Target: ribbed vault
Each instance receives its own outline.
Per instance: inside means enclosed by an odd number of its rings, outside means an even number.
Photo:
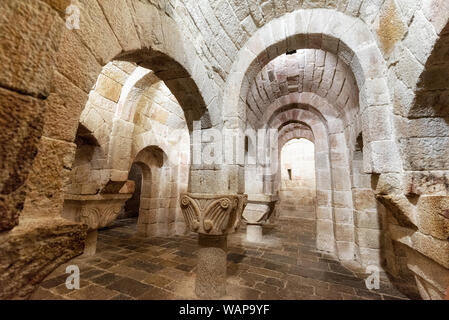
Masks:
[[[265,114],[271,105],[282,99],[287,100],[294,94],[309,93],[315,94],[322,99],[322,103],[331,108],[334,114],[349,123],[358,112],[358,88],[352,71],[342,60],[332,53],[317,49],[302,49],[293,54],[284,54],[271,61],[254,78],[247,96],[247,103],[248,107],[247,116],[249,121],[263,122]],[[321,109],[318,104],[316,108]]]

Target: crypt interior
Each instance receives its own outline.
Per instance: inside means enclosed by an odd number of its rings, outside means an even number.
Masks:
[[[449,295],[449,0],[1,0],[0,129],[0,299],[114,299],[235,299],[298,300],[409,299],[442,300]],[[79,268],[79,289],[67,287],[67,267]]]

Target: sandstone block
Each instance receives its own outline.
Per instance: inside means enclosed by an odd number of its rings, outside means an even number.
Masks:
[[[0,47],[0,58],[3,66],[0,76],[0,82],[3,87],[11,88],[19,92],[25,92],[34,96],[47,97],[50,92],[54,64],[63,26],[63,21],[55,10],[42,1],[8,1],[1,1],[0,8],[2,14],[0,21],[0,32],[3,36],[2,43]]]
[[[13,228],[18,222],[19,214],[22,209],[26,191],[24,185],[36,154],[40,137],[42,133],[43,120],[40,116],[44,110],[45,102],[40,100],[0,88],[0,99],[1,103],[0,112],[0,126],[6,130],[0,130],[0,190],[2,190],[0,194],[0,230],[7,230]]]

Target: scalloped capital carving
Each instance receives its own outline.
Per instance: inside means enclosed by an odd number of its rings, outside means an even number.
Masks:
[[[105,195],[100,194],[96,195],[66,195],[64,206],[63,217],[70,220],[83,223],[87,225],[90,231],[106,227],[112,223],[116,219],[119,214],[121,209],[129,198],[131,198],[132,194],[107,194]]]
[[[100,204],[92,206],[84,206],[81,211],[80,218],[80,222],[87,224],[90,230],[94,230],[106,227],[114,221],[117,217],[123,205],[122,202],[118,204],[106,205]]]
[[[234,195],[198,194],[182,193],[180,203],[185,220],[191,231],[201,234],[208,235],[226,235],[235,232],[239,226],[242,218],[242,214],[248,199],[247,195]]]

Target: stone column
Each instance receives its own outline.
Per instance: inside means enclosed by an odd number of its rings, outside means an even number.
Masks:
[[[247,229],[246,240],[249,242],[259,243],[263,241],[263,228],[261,224],[253,224],[247,223]]]
[[[226,295],[226,276],[227,254],[227,236],[207,236],[200,233],[198,239],[199,249],[197,254],[198,260],[195,288],[195,292],[199,297],[212,298],[217,298]]]
[[[186,223],[190,230],[199,234],[198,241],[199,247],[195,291],[196,295],[201,298],[220,298],[226,294],[227,235],[236,231],[241,221],[242,214],[247,202],[247,195],[222,195],[200,194],[187,194],[181,194],[181,207]]]
[[[263,242],[263,225],[267,223],[271,216],[274,210],[275,204],[279,198],[274,195],[269,195],[259,194],[257,195],[249,195],[248,204],[244,211],[243,216],[244,219],[247,223],[247,229],[246,240],[249,242],[259,243]]]
[[[96,229],[94,230],[90,230],[88,231],[85,243],[84,251],[83,255],[87,256],[91,256],[95,255],[96,251],[97,242],[98,234],[98,230]]]

